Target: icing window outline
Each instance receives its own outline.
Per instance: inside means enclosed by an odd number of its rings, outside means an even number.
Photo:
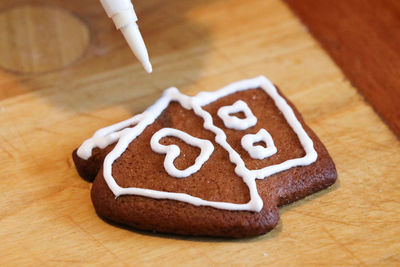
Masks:
[[[257,124],[257,119],[252,112],[248,105],[243,100],[238,100],[233,104],[228,106],[224,106],[219,108],[217,114],[223,122],[226,128],[238,130],[245,130]],[[231,115],[239,112],[243,112],[246,117],[242,119]]]
[[[209,140],[197,138],[187,133],[177,129],[173,128],[163,128],[158,131],[152,136],[150,141],[150,145],[153,151],[160,154],[165,154],[164,165],[164,169],[170,176],[178,178],[184,178],[189,176],[198,171],[202,166],[210,157],[214,150],[214,146]],[[201,149],[199,156],[195,159],[195,163],[189,167],[183,170],[177,169],[174,164],[175,159],[179,156],[181,151],[179,146],[173,144],[171,145],[163,145],[159,143],[161,139],[168,136],[172,136],[180,139],[189,145],[197,147]]]
[[[242,137],[241,141],[241,145],[249,154],[251,158],[261,160],[269,157],[273,155],[277,152],[277,149],[271,136],[268,131],[267,131],[263,128],[262,128],[255,134],[247,134]],[[266,147],[260,146],[261,145],[254,146],[255,143],[259,142],[262,141],[266,144]]]
[[[243,210],[259,212],[263,206],[263,202],[257,191],[256,179],[264,179],[276,173],[298,166],[306,166],[316,161],[318,156],[313,146],[313,142],[304,129],[291,108],[283,97],[279,95],[274,85],[264,75],[254,78],[236,82],[214,92],[201,92],[195,96],[191,97],[181,94],[178,89],[173,87],[166,90],[161,98],[142,113],[127,120],[99,130],[89,139],[84,142],[78,150],[78,156],[82,158],[89,158],[94,147],[106,146],[105,143],[112,144],[109,137],[111,132],[117,132],[119,137],[118,142],[112,151],[106,156],[103,166],[104,179],[116,198],[121,195],[136,195],[158,199],[167,199],[185,202],[197,206],[209,206],[220,209],[231,210]],[[176,193],[132,187],[124,188],[118,185],[112,175],[112,163],[119,158],[133,140],[144,131],[146,127],[153,123],[163,110],[167,108],[171,101],[178,101],[185,109],[192,109],[195,114],[203,118],[204,122],[204,128],[215,133],[215,141],[228,152],[230,161],[235,165],[235,173],[243,179],[244,183],[248,186],[250,194],[250,202],[242,204],[209,201],[183,193]],[[201,107],[230,94],[254,88],[261,88],[272,98],[276,106],[282,113],[287,122],[298,137],[301,144],[306,153],[303,157],[291,159],[281,163],[254,170],[247,169],[239,154],[227,143],[224,131],[213,124],[212,116]],[[133,120],[137,124],[130,128],[124,128],[131,125]]]

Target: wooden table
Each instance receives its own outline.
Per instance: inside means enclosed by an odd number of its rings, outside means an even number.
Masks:
[[[3,0],[0,4],[0,137],[1,194],[0,209],[0,265],[114,265],[224,265],[369,265],[395,266],[400,264],[400,171],[400,143],[306,30],[283,2],[276,0],[240,0],[168,1],[158,0],[136,1],[141,28],[154,68],[152,76],[146,74],[102,10],[97,0],[64,1],[48,0],[25,1]],[[95,214],[89,197],[90,185],[77,175],[71,159],[72,150],[99,128],[121,120],[141,111],[159,97],[165,87],[176,86],[188,94],[215,90],[235,80],[261,75],[269,76],[295,104],[328,148],[336,164],[339,175],[339,181],[329,189],[280,209],[281,221],[272,232],[256,238],[236,240],[183,237],[132,231],[107,224]]]
[[[346,76],[361,93],[397,136],[400,138],[400,17],[400,1],[396,0],[302,0],[285,0],[306,25],[311,32],[328,52],[343,71]]]

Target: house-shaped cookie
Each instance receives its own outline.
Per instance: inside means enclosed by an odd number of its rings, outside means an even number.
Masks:
[[[215,92],[203,92],[193,97],[182,94],[175,88],[168,88],[159,100],[142,113],[127,120],[99,130],[73,153],[74,162],[80,175],[87,180],[93,181],[92,198],[94,206],[99,215],[112,221],[139,229],[181,234],[238,237],[259,235],[271,230],[279,220],[278,207],[304,197],[329,186],[335,182],[337,176],[335,166],[326,149],[316,135],[305,124],[301,116],[289,101],[284,98],[269,80],[261,76],[231,84]]]

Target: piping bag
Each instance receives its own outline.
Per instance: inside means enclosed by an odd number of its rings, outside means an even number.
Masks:
[[[128,44],[132,51],[148,73],[152,73],[152,66],[150,62],[147,50],[145,44],[138,27],[137,23],[136,23],[138,19],[134,10],[134,8],[130,0],[100,0],[101,3],[108,16],[108,17],[112,19],[117,29],[121,31],[125,38]]]

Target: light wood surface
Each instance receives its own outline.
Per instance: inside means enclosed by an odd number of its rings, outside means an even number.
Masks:
[[[231,265],[243,266],[258,265],[370,265],[395,266],[400,264],[400,143],[358,93],[282,1],[272,0],[169,1],[157,0],[136,1],[141,27],[154,68],[153,75],[147,75],[113,27],[96,0],[64,1],[25,1],[3,0],[0,4],[0,18],[17,6],[34,3],[36,8],[59,8],[80,21],[90,34],[88,45],[82,55],[65,65],[61,59],[57,68],[45,72],[25,73],[31,67],[21,67],[21,71],[0,68],[0,195],[0,266],[43,265],[93,265],[100,266],[179,265],[208,266]],[[215,90],[231,82],[262,74],[267,75],[292,100],[327,147],[336,163],[339,175],[339,181],[329,189],[280,209],[281,221],[271,233],[255,238],[238,240],[182,237],[131,231],[105,223],[95,213],[90,200],[90,184],[78,177],[71,159],[71,151],[97,129],[129,117],[153,103],[167,86],[176,86],[189,95],[206,90]],[[5,60],[5,53],[17,53],[9,42],[18,40],[10,30],[6,36],[1,30],[1,58]],[[61,52],[76,34],[59,27],[50,31],[62,38]],[[32,19],[28,12],[19,19],[8,19],[10,29],[19,29],[21,21]],[[31,54],[27,64],[43,64],[40,57]],[[18,60],[17,55],[6,60]],[[79,45],[70,49],[82,49]]]

